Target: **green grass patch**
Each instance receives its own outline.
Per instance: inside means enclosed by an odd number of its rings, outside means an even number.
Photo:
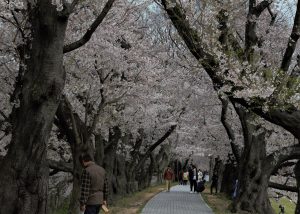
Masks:
[[[285,197],[281,197],[279,201],[277,201],[274,199],[273,198],[271,199],[270,200],[272,206],[275,211],[276,214],[280,212],[279,205],[280,205],[284,206],[285,210],[285,214],[293,214],[295,213],[296,205],[295,203],[291,201],[287,198]]]
[[[154,196],[158,193],[166,189],[166,187],[165,183],[164,183],[160,185],[156,185],[145,189],[131,194],[124,197],[121,197],[115,201],[114,201],[112,205],[109,205],[110,214],[134,214],[141,213],[142,210],[148,201]],[[61,207],[53,212],[52,214],[64,214],[68,213],[69,203],[69,199],[66,199]],[[175,182],[170,185],[172,186],[176,185],[179,183]]]
[[[230,214],[230,206],[232,202],[230,198],[228,198],[225,194],[221,193],[215,194],[210,194],[210,187],[211,186],[207,185],[205,191],[201,194],[205,202],[211,207],[215,214]],[[285,214],[295,214],[296,204],[285,197],[282,197],[278,202],[272,198],[270,200],[272,206],[275,212],[275,214],[277,214],[280,212],[279,205],[280,205],[284,206],[285,210]]]
[[[215,194],[210,194],[209,189],[207,186],[203,193],[201,193],[202,197],[204,200],[209,206],[213,211],[216,214],[227,214],[231,213],[229,209],[230,203],[231,205],[231,201],[225,194],[221,193]]]
[[[61,207],[60,207],[51,214],[64,214],[68,213],[69,207],[69,199],[65,199]]]
[[[158,193],[164,190],[165,190],[165,184],[161,184],[156,186],[150,187],[138,192],[133,193],[114,202],[113,206],[108,207],[110,208],[110,213],[115,214],[119,213],[126,214],[132,214],[141,213],[142,210],[148,201],[154,196]],[[172,185],[177,185],[177,183],[176,183]]]

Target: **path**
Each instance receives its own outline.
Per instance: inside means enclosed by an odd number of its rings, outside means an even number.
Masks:
[[[200,194],[189,193],[189,185],[184,186],[180,185],[176,186],[172,187],[170,192],[162,192],[153,197],[145,206],[141,213],[144,214],[201,214],[213,214],[212,210],[208,206],[203,200]]]

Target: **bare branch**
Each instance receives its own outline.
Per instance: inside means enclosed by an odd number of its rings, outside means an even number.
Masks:
[[[4,137],[8,136],[4,133],[0,138],[0,142],[3,138],[4,140]]]
[[[23,37],[25,40],[25,37],[26,39],[25,34],[21,26],[21,25],[18,20],[14,12],[15,11],[11,11],[11,12],[16,23],[16,25],[22,36],[22,39]]]
[[[96,19],[92,24],[87,31],[80,40],[77,41],[72,43],[65,46],[64,47],[63,52],[66,53],[70,52],[86,44],[90,39],[93,34],[96,30],[97,28],[102,22],[111,8],[115,0],[108,0],[99,16]]]
[[[0,109],[0,114],[5,120],[6,121],[8,122],[9,120],[8,116],[6,116],[6,114],[1,110]]]

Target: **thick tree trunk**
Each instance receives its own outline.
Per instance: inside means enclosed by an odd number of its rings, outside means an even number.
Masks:
[[[268,197],[267,191],[269,178],[270,175],[267,170],[264,166],[265,150],[264,135],[253,137],[250,147],[246,149],[245,153],[243,156],[240,169],[239,176],[239,183],[238,196],[236,200],[234,205],[236,210],[242,210],[247,211],[251,213],[255,213],[274,214]]]
[[[227,163],[226,165],[225,163],[225,168],[223,172],[223,178],[225,178],[226,179],[222,179],[221,183],[221,187],[220,192],[223,192],[227,194],[227,196],[232,197],[232,196],[234,189],[234,183],[238,176],[236,172],[237,172],[238,168],[232,163]]]
[[[63,45],[67,23],[67,18],[58,17],[55,6],[51,5],[51,1],[45,0],[41,0],[35,8],[30,11],[31,28],[32,32],[31,48],[26,50],[29,54],[30,58],[25,61],[26,69],[23,79],[23,84],[19,98],[20,105],[14,109],[12,138],[8,153],[5,158],[0,167],[0,214],[18,213],[27,214],[42,214],[46,213],[47,206],[48,168],[46,161],[46,146],[52,126],[54,116],[59,103],[60,98],[64,85],[65,76],[62,65],[63,57]]]
[[[82,152],[81,146],[76,144],[73,144],[71,148],[72,148],[73,166],[73,187],[71,195],[69,207],[68,214],[79,214],[80,212],[79,208],[80,206],[79,202],[80,194],[80,189],[81,181],[80,181],[82,170],[82,166],[79,160],[79,157]]]
[[[266,160],[266,146],[265,137],[266,131],[258,125],[252,125],[251,123],[255,117],[251,112],[247,112],[240,108],[237,111],[240,117],[242,123],[244,135],[244,149],[241,160],[239,170],[239,174],[238,178],[239,182],[238,194],[236,199],[233,205],[233,211],[241,211],[239,210],[247,211],[253,213],[273,214],[274,212],[272,208],[269,200],[267,191],[269,179],[272,171],[271,166]]]
[[[72,107],[67,98],[64,96],[57,110],[56,115],[57,120],[55,122],[56,126],[60,129],[60,132],[64,134],[71,148],[73,161],[73,171],[72,169],[73,177],[73,187],[70,200],[69,209],[68,214],[76,214],[80,213],[79,207],[80,207],[79,201],[80,195],[80,186],[81,182],[80,179],[82,170],[82,166],[79,160],[79,156],[83,153],[87,152],[92,154],[93,148],[91,148],[91,144],[87,141],[87,129],[86,125],[82,122],[80,118],[77,114],[73,112]]]

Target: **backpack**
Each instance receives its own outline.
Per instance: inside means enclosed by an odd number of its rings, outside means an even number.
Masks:
[[[204,183],[205,182],[201,181],[197,183],[196,190],[198,192],[203,192],[205,189]]]

